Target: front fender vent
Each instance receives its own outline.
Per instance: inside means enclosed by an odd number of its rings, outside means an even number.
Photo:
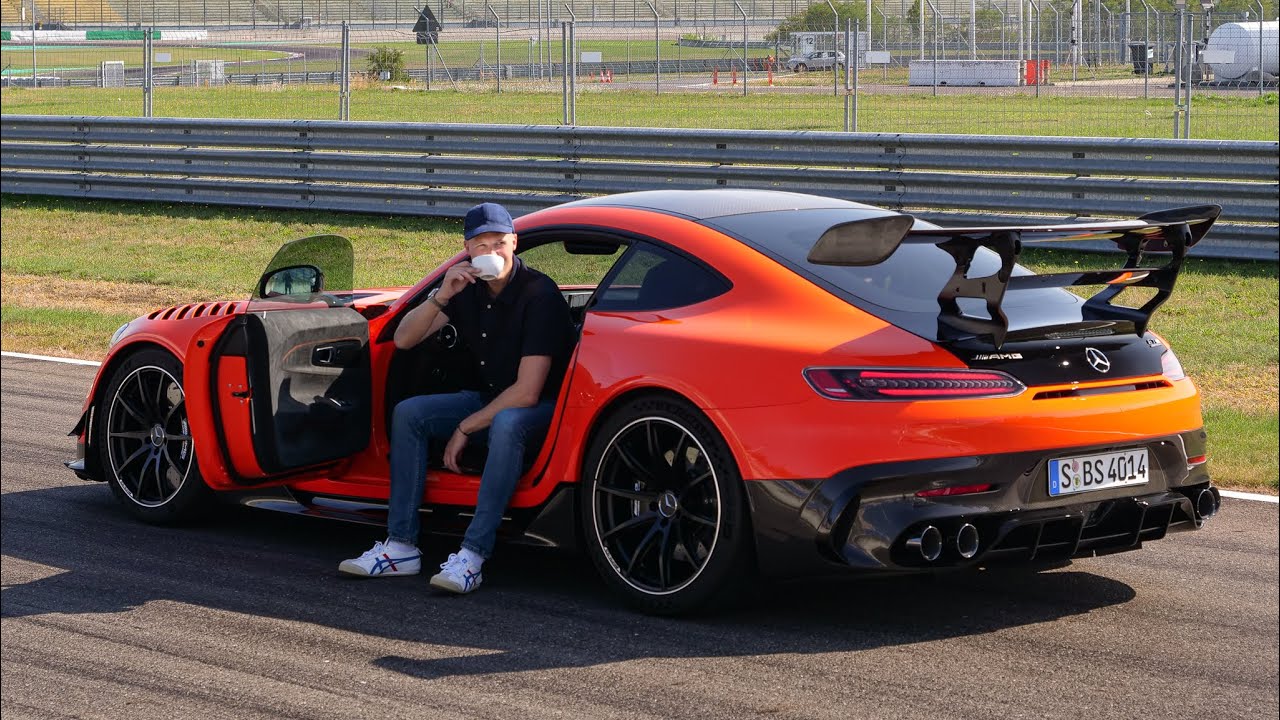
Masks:
[[[222,316],[235,314],[239,309],[242,303],[234,302],[215,302],[206,303],[178,305],[154,311],[146,316],[151,320],[178,320],[208,316]]]

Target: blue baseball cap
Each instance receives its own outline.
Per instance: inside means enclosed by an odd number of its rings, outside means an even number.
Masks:
[[[514,233],[513,221],[509,212],[501,205],[489,201],[472,207],[466,214],[464,225],[464,239],[469,240],[480,234],[492,232]]]

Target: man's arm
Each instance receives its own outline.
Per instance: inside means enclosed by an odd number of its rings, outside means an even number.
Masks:
[[[489,427],[497,413],[508,408],[530,407],[538,403],[552,364],[551,356],[522,356],[518,369],[516,382],[501,393],[485,406],[463,420],[446,445],[443,458],[444,465],[453,472],[460,472],[457,463],[461,452],[467,443],[469,435]]]
[[[410,349],[437,331],[450,320],[440,306],[428,299],[404,316],[394,335],[394,343],[398,349]],[[468,285],[475,283],[478,272],[468,261],[464,261],[449,268],[434,299],[445,305],[459,292]]]
[[[419,344],[422,340],[436,332],[447,323],[449,319],[442,309],[429,299],[416,307],[405,316],[397,328],[394,335],[394,343],[398,349],[407,350]]]

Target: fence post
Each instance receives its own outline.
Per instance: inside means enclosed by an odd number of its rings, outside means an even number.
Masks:
[[[825,0],[833,13],[833,38],[832,51],[834,60],[839,44],[839,19],[838,12],[830,0]],[[833,61],[833,95],[839,95],[839,90],[838,86],[839,78],[839,64]],[[848,59],[846,56],[846,64]]]
[[[748,91],[749,64],[748,59],[748,18],[745,11],[736,0],[732,3],[742,16],[743,22],[743,83],[742,87],[743,95],[746,96]]]
[[[567,75],[569,76],[569,116],[570,125],[576,126],[576,91],[579,68],[578,70],[579,53],[576,38],[576,15],[567,1],[564,6],[571,19],[569,23],[569,63]]]
[[[569,89],[569,55],[570,51],[569,44],[569,23],[563,20],[560,24],[561,29],[562,47],[562,63],[564,67],[564,72],[562,72],[562,124],[566,126],[570,124]]]
[[[340,88],[339,120],[345,121],[349,120],[350,82],[350,49],[349,26],[344,20],[341,27]]]
[[[495,20],[495,42],[496,64],[497,94],[501,94],[501,77],[502,73],[501,52],[501,42],[500,31],[501,19],[491,5],[485,5]]]
[[[148,28],[144,33],[144,56],[143,60],[144,70],[143,99],[143,116],[148,118],[153,117],[153,43],[153,28]]]

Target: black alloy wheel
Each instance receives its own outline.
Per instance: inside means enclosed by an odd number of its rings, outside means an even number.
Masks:
[[[587,462],[588,475],[582,504],[584,532],[593,560],[607,582],[632,604],[647,612],[670,614],[686,612],[711,605],[744,575],[751,556],[749,526],[741,478],[722,438],[695,408],[675,398],[651,397],[628,402],[599,429]]]
[[[201,477],[195,458],[182,382],[182,367],[174,357],[163,351],[148,349],[129,357],[113,374],[97,412],[98,426],[96,438],[107,479],[116,497],[131,514],[147,522],[170,524],[189,519],[211,505],[212,493]]]

